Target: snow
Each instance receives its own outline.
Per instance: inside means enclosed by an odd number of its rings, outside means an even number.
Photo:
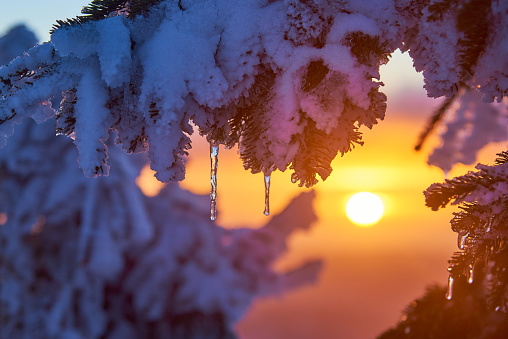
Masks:
[[[106,141],[108,130],[117,131],[117,142],[131,152],[148,150],[151,166],[160,181],[179,181],[186,175],[183,157],[190,146],[188,119],[192,120],[211,141],[229,143],[230,120],[252,110],[263,129],[257,140],[243,137],[246,131],[240,130],[238,143],[242,156],[261,159],[261,168],[287,169],[308,142],[309,120],[319,130],[333,137],[332,133],[346,133],[343,137],[347,141],[352,129],[365,125],[370,128],[384,117],[384,96],[377,94],[382,83],[377,81],[381,60],[365,54],[368,64],[362,64],[354,53],[370,53],[353,50],[348,39],[352,32],[378,38],[388,54],[404,44],[413,59],[415,68],[423,73],[428,95],[434,97],[455,95],[464,81],[481,92],[484,101],[501,100],[508,86],[508,79],[503,75],[507,65],[505,5],[496,3],[492,8],[492,24],[500,30],[489,39],[490,46],[477,63],[474,77],[463,79],[463,70],[457,66],[461,56],[457,47],[464,35],[457,30],[454,6],[438,17],[426,7],[412,8],[406,3],[396,4],[392,1],[374,1],[367,6],[361,1],[332,2],[321,0],[303,2],[287,1],[183,1],[180,5],[168,0],[159,3],[144,15],[128,19],[119,11],[104,19],[56,29],[49,42],[38,46],[0,70],[0,76],[18,85],[1,82],[0,119],[9,119],[0,126],[0,144],[13,133],[12,125],[20,121],[19,115],[30,116],[40,123],[57,113],[48,100],[57,101],[65,92],[75,90],[78,98],[75,111],[63,110],[57,114],[68,119],[77,119],[73,132],[80,155],[80,165],[88,176],[108,173]],[[321,63],[326,70],[324,77],[309,90],[303,87],[311,63]],[[36,80],[14,74],[27,70],[37,75]],[[261,169],[246,162],[246,167],[256,172]],[[345,128],[344,119],[356,127]],[[472,138],[478,142],[474,149],[481,147],[479,138]]]
[[[117,141],[130,151],[148,150],[151,165],[160,181],[179,181],[185,176],[183,158],[190,141],[182,127],[190,118],[212,140],[215,128],[222,128],[226,137],[230,131],[229,120],[234,116],[224,113],[225,106],[244,115],[242,104],[247,102],[259,104],[265,130],[253,148],[258,155],[269,154],[263,161],[262,167],[286,170],[301,147],[308,119],[312,119],[318,129],[330,134],[338,126],[346,101],[361,108],[358,123],[377,121],[379,117],[371,112],[371,91],[376,91],[380,84],[372,81],[370,75],[376,76],[378,65],[368,66],[358,63],[344,40],[348,33],[359,31],[374,37],[386,31],[392,20],[398,20],[391,1],[370,12],[356,3],[346,7],[326,1],[299,2],[289,1],[180,1],[181,10],[174,1],[162,1],[143,16],[127,19],[124,11],[117,11],[105,19],[58,29],[52,34],[50,42],[42,45],[0,70],[0,76],[7,78],[24,69],[32,70],[38,77],[34,83],[22,77],[20,88],[4,84],[1,90],[7,95],[1,102],[0,118],[5,118],[11,108],[17,115],[32,116],[41,122],[56,113],[47,103],[49,99],[60,98],[64,92],[76,90],[77,100],[75,112],[69,111],[72,105],[57,114],[68,119],[77,119],[73,132],[80,155],[80,165],[88,176],[108,173],[107,151],[104,145],[108,129],[118,131]],[[315,92],[303,93],[301,88],[310,63],[321,61],[330,71]],[[253,87],[262,88],[260,73],[270,78],[269,95],[252,91]],[[1,138],[10,136],[9,123],[3,123]],[[252,142],[240,136],[240,149],[244,151],[243,142]],[[378,20],[378,9],[388,21]],[[44,110],[33,110],[44,105]]]
[[[296,222],[288,217],[278,218],[261,230],[242,229],[227,231],[210,222],[208,211],[200,198],[173,185],[167,187],[156,197],[146,198],[135,184],[135,179],[146,160],[126,156],[109,138],[108,128],[116,108],[109,109],[107,92],[121,89],[128,74],[123,67],[129,63],[130,49],[121,51],[127,40],[109,41],[102,37],[103,44],[90,54],[82,44],[98,33],[94,27],[84,25],[85,32],[63,31],[55,39],[60,46],[66,46],[69,59],[62,58],[50,43],[42,45],[10,63],[19,68],[37,68],[57,64],[62,68],[53,76],[14,94],[8,104],[16,108],[16,115],[2,125],[3,132],[17,131],[0,152],[0,168],[4,175],[0,179],[0,211],[6,221],[0,230],[0,241],[5,244],[0,255],[2,282],[0,286],[0,306],[4,315],[0,336],[40,338],[60,336],[67,338],[134,337],[145,332],[149,322],[166,323],[168,313],[176,315],[201,314],[205,317],[220,313],[224,323],[214,322],[215,328],[230,327],[240,319],[255,298],[272,293],[279,293],[316,280],[319,269],[303,270],[297,284],[284,285],[285,275],[276,273],[271,268],[273,261],[286,250],[285,240],[295,230],[308,227],[315,218],[310,210],[312,193],[302,197],[289,207],[308,212],[312,217]],[[57,92],[63,85],[74,85],[76,102],[72,115],[76,120],[73,132],[81,166],[89,176],[94,176],[98,168],[107,171],[106,158],[114,167],[108,177],[92,180],[83,176],[76,163],[76,149],[65,136],[55,136],[52,103],[44,100],[40,105],[30,105],[50,93]],[[181,123],[189,116],[175,108],[173,113],[163,107],[161,119],[148,125],[154,132],[149,137],[164,136],[151,143],[149,153],[161,152],[157,159],[168,159],[163,156],[171,142],[179,147],[191,129]],[[114,17],[100,23],[104,27],[128,38],[124,18]],[[110,54],[106,45],[119,51],[121,63],[104,57]],[[193,323],[179,323],[160,330],[169,334]],[[15,126],[13,122],[21,122],[24,111],[41,124],[27,121]],[[189,68],[188,79],[201,76],[185,61]],[[125,314],[126,308],[135,313],[135,324]],[[260,233],[274,240],[268,243],[258,241]],[[213,100],[201,87],[197,86],[206,100]],[[132,304],[125,304],[126,295],[132,295]],[[1,68],[2,76],[8,76],[10,69]],[[74,95],[71,90],[65,97],[72,102]],[[277,231],[274,226],[283,227],[286,231]],[[30,95],[24,103],[23,94]],[[223,244],[224,236],[231,240]],[[252,54],[245,52],[245,60]],[[59,115],[62,120],[70,115]]]
[[[45,338],[67,333],[70,337],[97,338],[125,332],[135,336],[146,330],[151,322],[167,323],[166,331],[171,331],[172,325],[166,314],[177,316],[197,313],[205,315],[221,314],[228,329],[243,316],[255,298],[286,291],[317,280],[320,264],[305,268],[299,274],[274,272],[271,265],[287,249],[286,240],[295,231],[309,228],[315,219],[311,206],[314,193],[306,193],[298,198],[280,215],[276,215],[269,224],[258,230],[246,229],[225,230],[210,221],[208,206],[200,203],[202,197],[183,191],[176,184],[166,186],[159,195],[151,198],[144,196],[134,181],[145,161],[127,156],[108,140],[110,162],[115,165],[108,177],[91,179],[83,176],[75,161],[77,151],[68,138],[54,135],[53,119],[39,125],[28,120],[16,128],[23,130],[13,136],[0,154],[0,169],[6,174],[0,178],[0,211],[6,215],[7,221],[0,229],[0,242],[7,244],[0,253],[0,273],[3,278],[0,287],[0,306],[5,312],[0,337],[16,337]],[[134,313],[134,319],[125,314],[126,310]],[[132,296],[132,303],[127,302],[128,296]],[[295,217],[295,211],[304,212]],[[231,239],[224,244],[224,237]]]
[[[359,13],[347,14],[343,13],[339,13],[334,19],[333,25],[330,27],[330,31],[327,36],[327,44],[331,44],[338,45],[345,38],[347,34],[359,31],[370,35],[375,36],[380,34],[379,28],[376,24],[374,20],[364,15]]]
[[[456,162],[472,163],[478,150],[487,142],[506,140],[507,46],[507,3],[495,2],[490,10],[491,28],[487,48],[466,77],[460,63],[460,43],[465,35],[457,29],[454,4],[436,20],[426,6],[411,10],[411,2],[377,1],[272,1],[191,0],[179,2],[164,0],[144,14],[131,19],[125,18],[126,8],[100,20],[55,30],[50,41],[26,51],[25,46],[0,53],[1,64],[11,63],[0,70],[0,168],[6,175],[0,178],[0,211],[8,220],[0,229],[2,244],[0,308],[7,311],[0,337],[48,338],[59,334],[67,338],[146,337],[148,324],[161,324],[157,329],[170,336],[166,315],[221,315],[228,328],[244,314],[255,297],[278,293],[315,280],[321,266],[314,261],[292,272],[277,274],[270,266],[286,249],[287,237],[296,230],[308,228],[316,218],[310,208],[313,193],[303,194],[260,230],[237,229],[229,232],[210,222],[208,210],[175,185],[169,185],[155,198],[144,197],[133,182],[144,161],[127,160],[113,139],[129,152],[146,151],[157,178],[165,182],[182,180],[185,174],[185,155],[190,146],[190,119],[212,143],[239,143],[241,156],[255,158],[259,165],[244,164],[253,171],[299,169],[294,160],[318,153],[312,147],[316,135],[327,137],[331,154],[348,152],[361,124],[370,128],[384,117],[386,97],[379,91],[379,65],[386,60],[374,53],[389,54],[403,45],[413,59],[415,68],[423,73],[427,95],[434,97],[458,95],[460,104],[443,137],[443,145],[429,161],[447,170]],[[500,179],[488,187],[480,185],[455,200],[494,204],[507,196],[506,165],[477,168]],[[380,40],[380,46],[350,46],[347,37],[356,32]],[[27,32],[17,28],[0,45],[24,41],[34,44]],[[53,116],[58,117],[57,125],[74,140],[77,152],[68,139],[55,137]],[[109,175],[92,182],[76,168],[76,156],[86,176]],[[321,69],[317,80],[309,69],[314,66]],[[235,117],[239,119],[236,133],[230,125]],[[312,178],[299,184],[314,185]],[[41,125],[24,121],[28,116]],[[326,162],[318,169],[327,172]],[[293,173],[295,183],[301,173]],[[357,53],[364,53],[364,64]]]
[[[482,93],[474,90],[464,92],[459,94],[455,104],[446,112],[447,116],[446,131],[441,135],[442,145],[434,150],[427,160],[429,164],[437,166],[446,172],[450,171],[454,164],[461,163],[468,165],[472,165],[476,162],[477,154],[481,149],[485,145],[492,142],[498,142],[508,140],[508,116],[507,114],[508,100],[501,103],[482,103]]]
[[[131,45],[130,30],[126,27],[127,21],[123,16],[118,16],[99,21],[98,26],[99,42],[97,46],[102,77],[108,87],[112,88],[116,88],[124,84],[129,81],[129,71],[131,67]]]
[[[82,76],[79,84],[77,88],[76,117],[76,125],[75,129],[76,137],[74,141],[78,148],[79,152],[79,163],[86,176],[94,176],[98,174],[103,174],[107,175],[109,172],[109,167],[106,163],[107,159],[107,150],[105,143],[108,138],[108,130],[110,115],[106,107],[107,98],[105,95],[105,88],[104,84],[95,71],[95,64],[91,60],[91,64],[84,67]]]

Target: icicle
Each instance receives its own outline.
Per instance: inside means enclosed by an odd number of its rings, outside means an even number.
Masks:
[[[487,233],[491,231],[491,226],[493,221],[493,217],[490,217],[489,220],[486,225],[487,227],[486,226],[486,230],[485,232]]]
[[[457,245],[460,250],[464,249],[465,241],[466,243],[466,238],[468,237],[468,233],[459,233],[458,236],[457,241]]]
[[[474,277],[474,264],[470,263],[468,267],[467,278],[468,283],[471,284],[473,283]]]
[[[452,299],[453,289],[454,279],[452,275],[450,274],[448,278],[448,286],[446,296],[447,301]]]
[[[211,201],[210,206],[210,219],[215,221],[217,212],[216,211],[217,189],[217,178],[218,158],[219,148],[218,144],[214,143],[210,143],[210,147],[211,169],[211,188],[210,197]]]
[[[270,188],[271,172],[267,172],[269,173],[265,173],[264,177],[265,195],[265,202],[264,213],[267,217],[270,213],[269,198],[270,191]]]
[[[445,181],[447,179],[449,179],[449,171],[444,171],[444,177]]]
[[[500,305],[496,307],[495,310],[497,312],[507,313],[506,312],[506,306],[504,305]]]

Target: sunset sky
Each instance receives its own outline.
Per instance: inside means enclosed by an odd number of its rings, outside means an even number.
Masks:
[[[444,180],[443,171],[426,165],[426,157],[432,145],[439,141],[434,137],[424,147],[423,152],[416,153],[413,148],[419,134],[439,100],[428,99],[424,90],[422,77],[414,71],[409,56],[397,52],[390,63],[382,69],[381,79],[386,85],[382,91],[388,95],[388,109],[385,120],[371,130],[363,129],[365,145],[342,157],[338,156],[333,163],[334,172],[327,180],[316,185],[317,196],[314,207],[319,219],[310,233],[296,235],[291,241],[288,253],[276,266],[281,270],[290,269],[307,260],[321,258],[325,263],[321,278],[317,284],[288,294],[277,299],[263,299],[256,302],[237,328],[242,339],[372,338],[397,323],[405,306],[424,293],[426,286],[434,283],[445,284],[447,276],[447,261],[456,249],[456,237],[449,225],[453,209],[435,212],[424,206],[423,190],[433,183]],[[271,218],[263,215],[264,201],[263,176],[245,171],[235,149],[225,150],[221,147],[219,157],[218,188],[218,224],[225,227],[261,227]],[[4,3],[0,16],[0,37],[15,23],[26,23],[42,41],[49,38],[48,32],[55,20],[75,16],[88,1],[30,1]],[[180,185],[196,194],[209,194],[210,162],[207,143],[195,134],[187,165],[187,177]],[[385,214],[378,223],[370,227],[357,227],[345,216],[345,206],[349,196],[362,191],[373,192],[380,196],[385,206]],[[272,215],[280,212],[293,197],[306,190],[291,183],[289,171],[273,173],[270,199]],[[481,153],[480,161],[490,163],[501,148],[494,145]],[[462,174],[473,167],[457,166],[449,176]]]
[[[316,186],[317,196],[314,207],[320,220],[310,233],[294,236],[288,253],[279,264],[280,269],[290,268],[309,259],[322,258],[325,262],[325,268],[318,284],[291,293],[278,299],[259,300],[237,328],[244,339],[314,338],[317,332],[321,338],[372,338],[397,323],[404,307],[424,293],[426,286],[436,283],[445,285],[447,277],[447,261],[456,247],[456,237],[449,227],[452,209],[434,212],[425,206],[423,192],[430,184],[444,180],[443,171],[426,165],[426,152],[439,140],[431,140],[422,153],[415,152],[413,148],[418,136],[428,117],[440,102],[426,97],[421,76],[415,72],[408,56],[396,52],[391,63],[384,68],[381,76],[386,85],[384,91],[389,97],[386,119],[371,130],[363,129],[365,145],[342,157],[337,157],[333,163],[334,170],[330,177]],[[264,199],[263,178],[261,174],[254,175],[244,170],[235,150],[226,151],[221,148],[219,170],[218,223],[227,227],[250,226],[257,227],[263,225],[267,219],[262,213]],[[345,216],[345,206],[349,196],[362,191],[368,191],[378,194],[384,202],[386,212],[380,222],[368,228],[355,226]],[[197,193],[206,194],[209,190],[209,169],[208,144],[196,138],[188,164],[187,177],[182,186]],[[291,183],[289,172],[272,174],[271,208],[274,214],[283,209],[291,198],[304,190]],[[482,159],[490,163],[500,148],[492,147],[482,153]],[[472,168],[458,165],[449,175],[457,175]]]
[[[243,339],[315,338],[318,332],[320,338],[373,338],[395,324],[400,318],[404,307],[424,293],[425,287],[435,283],[444,285],[448,276],[447,261],[456,249],[456,234],[451,231],[449,221],[455,208],[434,212],[425,206],[423,192],[431,183],[443,181],[445,175],[440,169],[426,165],[426,156],[438,139],[433,137],[419,154],[413,150],[416,140],[427,120],[440,101],[427,98],[422,76],[414,71],[409,55],[396,52],[390,63],[382,68],[381,79],[386,85],[383,90],[388,96],[388,110],[385,119],[371,130],[363,129],[365,144],[342,157],[338,156],[333,163],[333,172],[327,180],[316,185],[317,197],[314,207],[319,220],[311,232],[295,236],[291,242],[289,252],[279,263],[279,269],[290,269],[309,259],[322,258],[326,263],[318,285],[301,289],[277,299],[263,299],[258,301],[237,328]],[[264,197],[263,175],[244,171],[236,151],[220,148],[218,182],[219,189],[218,206],[219,211],[218,224],[228,227],[261,226],[269,219],[263,215]],[[369,191],[380,195],[385,206],[385,213],[380,222],[370,227],[357,227],[345,216],[345,206],[349,196],[362,191]],[[187,177],[180,185],[196,193],[208,195],[210,163],[207,142],[196,135],[187,166]],[[271,208],[273,214],[281,211],[293,197],[305,190],[291,183],[289,171],[272,173]],[[494,145],[481,152],[480,160],[490,164],[502,147]],[[448,174],[453,177],[474,168],[458,165]]]

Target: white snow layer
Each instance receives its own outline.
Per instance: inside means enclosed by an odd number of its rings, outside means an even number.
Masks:
[[[308,229],[315,219],[312,206],[313,193],[307,193],[294,200],[280,215],[276,215],[269,224],[259,230],[245,229],[225,230],[210,221],[207,206],[199,203],[203,197],[184,192],[175,184],[167,186],[158,196],[150,198],[143,195],[134,182],[146,160],[132,156],[127,159],[125,153],[110,143],[110,161],[114,165],[108,177],[90,179],[83,176],[76,163],[76,151],[69,138],[54,136],[54,120],[39,125],[26,120],[0,153],[0,167],[5,174],[0,179],[0,213],[7,215],[7,223],[0,227],[0,242],[5,245],[0,252],[0,306],[2,313],[0,337],[19,338],[89,338],[114,337],[121,327],[124,338],[147,337],[147,330],[154,322],[160,325],[160,336],[167,337],[186,324],[172,323],[172,318],[187,315],[210,317],[219,314],[224,323],[218,322],[215,326],[229,328],[243,316],[255,298],[276,293],[281,293],[316,280],[321,264],[312,263],[287,274],[274,272],[272,264],[286,249],[287,238],[295,231]]]
[[[31,116],[40,122],[56,112],[47,100],[60,98],[63,92],[77,90],[76,112],[70,117],[76,120],[76,143],[80,151],[80,165],[88,176],[107,173],[107,151],[102,145],[109,129],[118,131],[117,141],[130,151],[148,150],[152,168],[159,172],[157,176],[162,181],[182,180],[185,172],[183,157],[189,147],[188,130],[182,128],[191,119],[209,139],[230,133],[229,124],[234,116],[231,109],[242,110],[246,102],[258,104],[254,109],[262,131],[253,148],[252,139],[236,138],[242,152],[247,145],[262,161],[262,168],[277,168],[284,171],[305,148],[309,124],[333,138],[348,140],[351,129],[365,125],[370,128],[382,115],[374,113],[384,97],[377,95],[380,59],[369,51],[361,60],[351,46],[351,33],[376,38],[388,54],[399,48],[409,49],[416,69],[423,72],[429,97],[450,96],[457,93],[462,82],[482,92],[484,101],[501,100],[508,88],[508,63],[506,3],[494,2],[490,10],[492,27],[485,53],[481,54],[470,78],[463,78],[464,71],[458,66],[461,50],[457,47],[465,36],[457,30],[454,5],[437,17],[429,7],[416,8],[408,1],[396,2],[391,0],[361,1],[218,0],[182,1],[164,0],[143,14],[130,19],[123,16],[127,11],[120,10],[103,19],[56,29],[49,43],[38,46],[0,70],[0,122],[0,145],[12,134],[12,124],[20,122],[18,115]],[[321,61],[327,71],[313,89],[304,89],[310,64]],[[344,113],[355,109],[356,120],[344,119]],[[36,79],[20,74],[34,72]],[[338,125],[347,123],[357,127],[346,128]],[[259,93],[265,84],[269,94]],[[89,133],[91,127],[101,130]],[[263,84],[268,73],[270,80]]]

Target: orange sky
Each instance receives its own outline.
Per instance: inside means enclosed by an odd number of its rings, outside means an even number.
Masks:
[[[237,327],[242,339],[297,339],[372,338],[396,323],[404,307],[424,292],[425,286],[435,282],[445,285],[447,260],[456,248],[456,238],[448,223],[452,215],[450,210],[434,212],[424,206],[422,191],[433,182],[442,181],[444,175],[437,169],[428,167],[425,162],[425,154],[415,153],[412,148],[421,129],[437,102],[427,98],[422,87],[422,78],[412,68],[409,58],[396,55],[383,71],[381,78],[387,86],[384,90],[389,99],[386,120],[364,134],[365,145],[334,161],[334,171],[327,181],[316,186],[317,194],[315,206],[319,219],[312,231],[292,237],[288,254],[276,265],[281,269],[294,266],[307,259],[323,258],[325,265],[320,281],[315,285],[292,292],[278,299],[264,299],[257,302]],[[221,149],[219,169],[218,224],[226,227],[245,226],[259,227],[270,219],[263,215],[264,192],[262,174],[252,175],[244,170],[234,150],[226,152]],[[76,15],[84,1],[51,0],[52,7],[46,2],[38,10],[26,11],[27,6],[33,9],[41,2],[30,0],[22,2],[7,2],[0,16],[0,30],[4,31],[16,22],[29,22],[43,41],[48,39],[48,31],[55,20]],[[385,204],[386,213],[379,223],[369,228],[361,228],[354,225],[345,217],[344,209],[347,198],[357,191],[371,191],[381,195]],[[187,169],[187,178],[181,186],[196,193],[209,194],[209,168],[208,145],[195,137]],[[290,174],[277,172],[272,175],[271,209],[274,214],[282,210],[289,200],[303,190],[290,182]],[[480,161],[492,163],[495,153],[502,149],[494,146],[483,152]],[[465,172],[467,167],[459,166],[449,175],[454,176]],[[153,184],[143,184],[145,188]]]
[[[456,247],[456,237],[449,227],[452,209],[434,212],[425,207],[422,191],[432,183],[444,180],[440,169],[428,167],[425,160],[430,146],[424,147],[423,153],[417,153],[412,149],[418,136],[428,117],[440,102],[426,98],[421,77],[412,68],[409,58],[399,54],[383,70],[381,79],[386,83],[385,92],[389,99],[386,119],[371,130],[363,129],[365,145],[333,161],[334,171],[327,181],[316,186],[317,196],[314,207],[319,219],[313,230],[305,234],[298,234],[291,239],[288,253],[276,264],[279,269],[291,268],[309,259],[321,258],[326,263],[318,284],[289,293],[278,299],[263,299],[256,302],[250,311],[236,327],[242,339],[374,338],[399,320],[404,307],[424,292],[426,286],[433,283],[445,284],[447,275],[447,261]],[[254,175],[244,170],[235,149],[227,151],[221,148],[219,156],[218,185],[218,224],[225,227],[261,226],[270,220],[263,215],[264,201],[263,174]],[[377,225],[366,228],[355,226],[345,217],[345,205],[348,198],[358,191],[370,191],[379,195],[385,204],[385,215]],[[209,194],[210,161],[206,142],[195,135],[187,167],[186,178],[180,186],[199,194]],[[272,173],[271,210],[275,214],[283,209],[292,197],[305,190],[291,183],[289,171]],[[492,163],[496,152],[501,150],[498,144],[482,152],[480,161]],[[453,177],[463,173],[472,167],[459,166],[450,173]],[[436,143],[436,138],[428,144]]]

